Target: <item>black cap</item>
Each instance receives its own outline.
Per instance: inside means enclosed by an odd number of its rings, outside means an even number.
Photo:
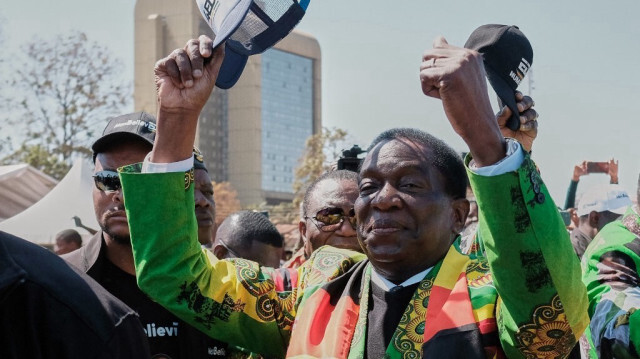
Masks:
[[[144,112],[137,112],[116,117],[110,119],[100,138],[93,143],[92,147],[94,163],[97,154],[104,151],[113,144],[120,143],[127,141],[141,141],[153,147],[156,131],[156,122],[153,116]]]
[[[478,27],[470,36],[464,47],[480,52],[483,56],[485,68],[488,80],[502,102],[512,110],[512,116],[507,123],[507,127],[515,131],[520,128],[519,112],[516,105],[515,92],[518,86],[531,67],[533,59],[533,51],[529,41],[517,26],[491,24]]]
[[[200,150],[195,146],[193,147],[194,163],[194,169],[200,169],[204,170],[208,172],[208,170],[205,165],[203,156]]]

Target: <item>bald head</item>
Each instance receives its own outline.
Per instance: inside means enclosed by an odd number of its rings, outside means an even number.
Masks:
[[[255,261],[264,266],[273,267],[279,267],[280,261],[282,257],[283,247],[283,238],[266,216],[258,212],[246,211],[241,211],[233,214],[226,218],[220,225],[217,231],[214,248],[214,253],[219,259],[230,258],[243,258]]]
[[[82,239],[79,233],[75,230],[71,229],[67,229],[60,232],[56,234],[55,241],[54,250],[56,254],[60,255],[68,253],[74,251],[82,246]]]

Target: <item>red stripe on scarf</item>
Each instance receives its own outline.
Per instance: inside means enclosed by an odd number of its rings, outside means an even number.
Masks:
[[[325,358],[344,358],[348,356],[354,328],[358,318],[359,306],[350,297],[342,296],[335,307],[330,302],[331,296],[323,289],[319,289],[308,299],[303,307],[303,311],[298,313],[287,353],[287,357],[305,354],[312,357]]]
[[[495,318],[488,318],[486,319],[481,321],[477,323],[479,329],[482,334],[485,334],[497,331],[497,324]]]
[[[439,331],[449,329],[460,327],[468,324],[475,323],[475,320],[468,291],[466,274],[464,272],[460,274],[452,290],[438,286],[432,288],[426,315],[426,323],[424,338],[425,343],[436,335]]]

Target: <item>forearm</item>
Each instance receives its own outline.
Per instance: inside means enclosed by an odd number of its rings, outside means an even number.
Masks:
[[[575,199],[578,185],[579,181],[577,180],[572,179],[568,188],[564,207],[565,210],[576,207],[575,206]]]
[[[506,154],[506,142],[496,125],[488,129],[482,128],[474,129],[463,134],[461,136],[467,144],[474,159],[479,168],[492,165],[502,160]],[[493,120],[493,113],[491,117]]]
[[[566,326],[565,341],[574,342],[580,337],[588,322],[586,314],[587,301],[585,288],[580,281],[581,271],[562,221],[553,202],[540,178],[532,161],[527,157],[519,170],[492,177],[484,177],[468,172],[480,211],[479,230],[485,246],[495,285],[501,299],[499,310],[503,346],[508,356],[519,357],[529,350],[523,333],[533,330],[542,323],[531,320],[546,308],[550,308]]]
[[[158,112],[157,117],[157,132],[153,149],[150,156],[150,161],[156,163],[169,163],[181,161],[191,156],[192,154],[195,137],[198,118],[198,113],[191,111],[167,111],[162,109],[162,104],[160,103],[161,108]]]
[[[282,332],[278,325],[284,314],[275,310],[268,312],[260,311],[261,306],[279,299],[270,277],[264,274],[255,263],[241,260],[236,262],[218,261],[207,251],[201,249],[197,239],[197,226],[194,211],[194,196],[188,173],[175,172],[152,174],[122,173],[121,178],[129,223],[138,283],[142,290],[179,317],[212,337],[259,353],[277,356],[283,355],[290,328],[283,324]],[[271,304],[271,308],[284,307]]]

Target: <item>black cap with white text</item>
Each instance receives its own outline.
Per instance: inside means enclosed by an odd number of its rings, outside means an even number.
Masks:
[[[156,122],[153,116],[145,112],[138,112],[115,117],[110,119],[100,138],[93,143],[92,147],[94,163],[97,154],[104,151],[110,147],[128,141],[140,141],[148,144],[152,147],[155,139],[156,129]]]
[[[520,128],[519,112],[516,104],[515,91],[531,67],[533,60],[533,52],[530,42],[517,26],[489,24],[478,27],[471,35],[463,47],[477,51],[483,55],[486,74],[489,81],[494,90],[503,103],[511,109],[512,115],[506,126],[515,131]]]

